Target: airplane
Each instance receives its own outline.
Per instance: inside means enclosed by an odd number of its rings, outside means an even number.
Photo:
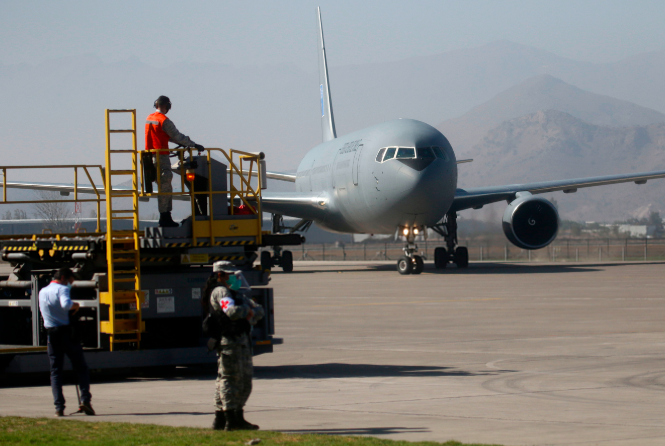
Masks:
[[[295,175],[271,172],[268,176],[278,180],[295,182],[296,192],[263,192],[262,209],[278,217],[289,216],[301,219],[291,230],[306,228],[312,222],[325,229],[338,233],[394,234],[405,240],[404,255],[396,262],[399,274],[421,274],[425,262],[417,253],[416,238],[431,229],[445,238],[446,247],[435,248],[435,268],[444,268],[451,262],[461,268],[468,267],[468,249],[457,244],[457,212],[467,209],[478,209],[488,204],[505,200],[508,204],[502,220],[503,231],[510,242],[523,249],[535,250],[545,247],[555,240],[560,224],[558,212],[553,203],[537,194],[559,191],[572,194],[581,188],[628,182],[644,185],[648,180],[665,177],[663,171],[464,189],[457,188],[457,165],[471,160],[457,160],[452,145],[442,133],[428,124],[413,119],[398,119],[385,122],[339,137],[336,132],[320,8],[317,8],[318,28],[321,119],[323,142],[312,149],[302,158]],[[267,252],[263,252],[262,262],[278,264]],[[276,247],[276,257],[280,257],[280,248]],[[280,224],[273,224],[279,230]]]
[[[435,248],[434,265],[440,269],[454,262],[458,268],[466,268],[469,262],[467,247],[459,246],[457,238],[457,212],[468,209],[479,209],[488,204],[503,201],[508,203],[502,219],[502,228],[508,240],[519,248],[533,250],[548,246],[556,238],[560,224],[559,212],[550,201],[537,195],[557,191],[573,193],[582,188],[629,182],[644,184],[650,179],[665,178],[665,171],[659,171],[462,189],[457,187],[457,165],[473,160],[458,160],[448,139],[439,131],[426,123],[411,119],[394,119],[339,137],[336,132],[320,8],[317,8],[319,53],[320,107],[323,142],[310,150],[301,160],[295,174],[267,171],[266,178],[295,183],[296,192],[281,192],[263,191],[261,201],[262,211],[273,214],[273,232],[306,230],[312,223],[332,232],[358,234],[392,234],[404,240],[404,255],[397,260],[396,269],[401,274],[421,274],[424,268],[424,260],[418,253],[416,242],[417,236],[425,236],[430,228],[444,238],[446,246]],[[275,245],[272,256],[267,250],[261,253],[261,267],[280,266],[286,271],[292,270],[292,254]],[[36,183],[6,182],[6,187],[55,191],[66,195],[74,190],[74,186]],[[300,219],[294,226],[287,228],[282,224],[284,215]],[[91,187],[79,187],[78,193],[96,193]],[[174,200],[190,198],[174,196]]]

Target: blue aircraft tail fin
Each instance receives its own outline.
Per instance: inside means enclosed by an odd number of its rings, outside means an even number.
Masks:
[[[317,9],[318,16],[319,30],[318,40],[319,44],[319,64],[320,86],[320,92],[321,116],[323,140],[325,142],[336,138],[336,133],[330,89],[326,54],[324,40],[321,17],[320,6]]]

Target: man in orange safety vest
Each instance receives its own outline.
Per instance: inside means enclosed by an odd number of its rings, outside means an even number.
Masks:
[[[181,145],[185,147],[193,147],[200,151],[204,150],[203,146],[197,144],[188,137],[179,132],[173,123],[166,115],[171,108],[170,98],[161,95],[154,103],[156,111],[147,117],[145,128],[145,150],[151,150],[168,149],[169,142]],[[160,188],[161,192],[172,193],[171,183],[173,175],[168,151],[159,151],[159,158],[155,152],[152,157],[160,170]],[[172,207],[172,195],[158,195],[158,207],[160,214],[159,227],[178,227],[178,223],[174,222],[171,215]]]

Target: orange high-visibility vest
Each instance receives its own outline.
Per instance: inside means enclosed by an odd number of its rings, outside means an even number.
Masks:
[[[145,150],[166,149],[168,148],[169,137],[163,129],[162,127],[164,122],[168,119],[165,115],[159,112],[155,112],[147,117],[145,128]],[[158,152],[161,155],[168,155],[169,151]]]

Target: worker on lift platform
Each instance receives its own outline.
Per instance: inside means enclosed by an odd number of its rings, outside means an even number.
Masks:
[[[168,149],[168,143],[170,142],[181,145],[185,147],[193,147],[200,151],[204,150],[204,147],[194,142],[187,136],[179,132],[171,120],[165,116],[171,108],[171,103],[169,98],[165,96],[160,96],[154,103],[154,106],[157,111],[149,115],[146,120],[145,133],[146,143],[145,150],[151,150]],[[159,151],[160,187],[161,192],[171,193],[173,189],[171,183],[173,175],[168,151]],[[158,207],[160,214],[159,227],[175,227],[179,226],[172,218],[171,214],[172,208],[172,195],[160,195],[158,198]],[[155,162],[157,161],[157,154],[153,155]]]

